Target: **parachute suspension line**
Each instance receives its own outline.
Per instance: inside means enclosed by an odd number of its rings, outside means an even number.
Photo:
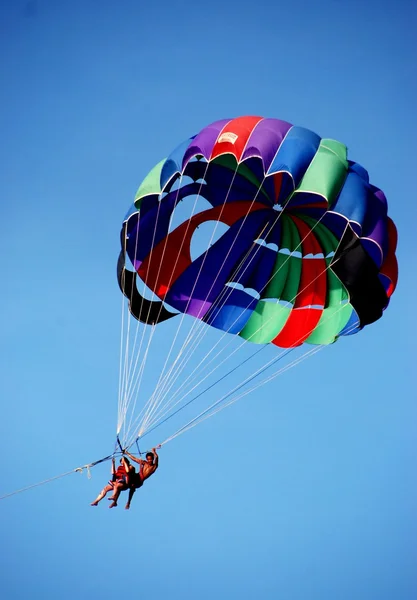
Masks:
[[[155,333],[155,326],[151,331],[149,337],[147,345],[142,361],[139,372],[136,377],[135,383],[132,390],[132,395],[134,399],[132,408],[130,413],[130,417],[126,433],[126,439],[128,438],[132,429],[132,423],[138,398],[139,398],[139,393],[148,356],[152,340]],[[143,412],[143,408],[141,413]]]
[[[150,399],[149,405],[149,409],[142,422],[139,431],[139,436],[146,427],[149,420],[156,408],[159,404],[159,400],[158,396],[160,383],[165,375],[165,371],[176,341],[185,318],[185,315],[205,262],[206,256],[204,257],[195,281],[188,301],[185,309],[181,316],[180,322],[173,340],[155,390]],[[228,197],[238,170],[238,164],[237,164],[230,184],[225,197],[225,200],[221,206],[221,209],[209,242],[209,246],[211,244],[215,234],[226,204],[226,201]],[[179,357],[182,353],[186,343],[186,341],[166,376],[168,378],[172,369]],[[173,272],[174,274],[184,242],[183,240],[173,268]],[[194,212],[197,201],[201,194],[202,184],[200,186],[197,197],[194,204],[193,211]],[[185,240],[190,225],[190,219],[188,219],[187,226],[184,236]],[[209,165],[208,161],[202,180],[204,181]],[[170,286],[172,279],[172,274],[168,286]]]
[[[135,370],[140,354],[140,347],[138,352],[136,352],[138,334],[139,332],[139,321],[136,321],[135,334],[133,348],[131,352],[131,358],[129,362],[129,366],[127,370],[125,391],[125,395],[124,399],[125,405],[124,419],[126,418],[127,411],[129,406],[129,385],[131,380],[132,374],[132,369],[133,359],[135,355],[137,356],[134,368]],[[140,220],[138,220],[138,228],[135,243],[134,259],[133,264],[133,269],[136,261],[137,255],[138,241],[140,224]],[[124,233],[124,254],[126,258],[127,231],[125,226]],[[131,305],[133,299],[133,285],[132,287],[129,300]],[[143,304],[143,296],[141,296],[140,310],[142,310]],[[125,429],[126,429],[125,421],[124,421]],[[128,336],[130,338],[130,331]]]
[[[138,455],[142,455],[142,451],[141,453],[139,446],[138,439],[136,439],[136,444]]]
[[[196,385],[191,389],[179,400],[172,405],[168,404],[160,409],[159,413],[151,420],[146,430],[147,432],[151,426],[153,430],[153,424],[157,421],[164,417],[166,413],[177,405],[183,399],[187,396],[197,387],[202,384],[205,379],[217,369],[221,365],[218,365]],[[218,380],[211,385],[210,388],[213,387],[222,380],[229,374],[238,368],[248,360],[260,352],[260,351],[265,350],[266,346],[263,346],[255,352],[254,352],[252,356],[247,359],[230,371],[223,377]],[[223,349],[214,356],[207,364],[208,367],[223,351]],[[180,390],[185,384],[186,382],[183,383],[178,390],[176,390],[172,397],[172,401],[177,396]],[[143,437],[144,432],[141,431],[138,435],[139,437]],[[226,348],[232,344],[234,340],[232,340],[227,344]],[[217,346],[219,342],[218,342],[213,346],[212,350]],[[178,409],[172,416],[177,413],[181,409]],[[201,363],[201,361],[194,370],[195,371]],[[192,401],[190,401],[182,408],[184,408]],[[197,396],[199,397],[205,392],[200,392],[202,393]],[[133,441],[128,444],[133,445]],[[235,350],[233,354],[237,351]],[[194,376],[193,380],[196,378]]]
[[[117,435],[119,434],[121,426],[123,421],[122,408],[122,383],[123,361],[123,343],[124,337],[125,315],[125,299],[122,293],[122,304],[121,323],[120,346],[119,374],[119,381],[118,404],[118,410],[117,431]],[[125,277],[123,272],[122,277],[122,284],[123,286]]]
[[[162,414],[160,418],[140,437],[144,437],[150,433],[155,429],[160,426],[171,418],[177,414],[212,388],[250,360],[256,355],[265,350],[266,346],[263,346],[260,348],[250,356],[236,366],[231,369],[219,379],[214,382],[206,388],[200,392],[186,403],[182,405],[171,414],[165,418],[162,418],[166,412]],[[282,353],[278,359],[288,354],[295,349],[291,348]],[[194,386],[183,398],[193,391],[197,386]]]
[[[291,363],[283,367],[277,372],[265,379],[260,382],[256,385],[237,396],[224,405],[218,408],[200,420],[197,424],[219,412],[231,404],[272,380],[286,371],[297,365],[301,362],[307,358],[320,351],[327,346],[321,345],[306,352],[301,356],[296,359]],[[349,328],[348,332],[352,331],[358,323],[358,321],[350,328]]]
[[[218,340],[215,344],[200,361],[191,373],[187,377],[184,381],[175,391],[172,395],[169,403],[167,403],[160,408],[159,412],[155,414],[148,427],[154,426],[152,425],[161,419],[171,410],[177,405],[195,389],[201,385],[214,371],[222,365],[218,364],[208,373],[201,380],[200,378],[206,369],[235,341],[232,338],[227,345],[223,347],[208,362],[206,360],[219,344],[221,340]],[[178,400],[174,402],[175,399],[184,387],[191,384],[197,377],[197,375],[192,375],[198,370],[202,363],[204,363],[204,367],[198,372],[199,382],[190,389]],[[255,351],[252,355],[226,374],[228,375],[257,354],[262,350],[263,350],[268,346],[262,346],[259,350]],[[240,346],[231,353],[226,354],[227,358],[223,362],[223,364],[233,356],[241,346]],[[209,389],[224,379],[225,375],[212,384]],[[174,414],[175,414],[180,410],[178,409]],[[245,339],[242,343],[246,343]],[[198,397],[203,394],[202,393],[198,395]],[[188,401],[185,406],[189,404]],[[174,377],[177,378],[178,374]]]
[[[122,312],[122,319],[123,319],[121,331],[121,351],[120,362],[121,366],[119,388],[120,388],[119,411],[119,419],[117,429],[117,436],[119,436],[122,425],[124,426],[126,414],[128,408],[126,392],[127,387],[128,371],[127,367],[129,354],[130,329],[131,319],[127,317],[127,328],[125,333],[124,325],[125,299],[122,294],[122,301],[123,305]],[[124,247],[123,248],[124,254],[126,257],[126,245],[127,237],[125,232],[123,243]],[[125,276],[125,271],[122,274],[122,285],[124,288]],[[133,288],[132,290],[130,300],[132,303]],[[123,351],[123,340],[125,340],[124,349],[124,354]]]
[[[220,406],[225,400],[240,390],[258,376],[264,372],[276,362],[276,358],[272,360],[241,383],[223,396],[183,426],[176,432],[161,443],[164,444],[207,419],[236,401],[240,398],[248,394],[286,371],[300,363],[301,361],[317,352],[323,348],[323,346],[319,346],[306,351],[305,354],[283,367],[277,372],[251,388],[243,392],[236,397],[232,398],[229,402]]]
[[[144,325],[138,351],[137,348],[137,342],[139,330],[139,320],[137,320],[133,349],[131,354],[131,358],[126,377],[126,389],[125,406],[126,404],[125,418],[132,399],[132,384],[133,389],[136,393],[134,404],[135,404],[139,395],[140,385],[146,361],[147,353],[146,351],[138,369],[138,364],[141,353],[142,347],[146,333],[146,328]],[[140,222],[139,218],[136,234],[133,266],[136,271],[135,264],[137,256]],[[160,209],[160,203],[158,204],[157,215],[153,234],[152,245],[154,242]],[[145,282],[141,298],[140,311],[143,307],[143,301],[145,290]],[[125,424],[124,441],[129,433],[129,426]],[[149,335],[148,348],[153,333],[153,329]],[[132,302],[133,294],[133,286],[132,288],[130,302]],[[125,242],[127,237],[125,232]]]
[[[123,432],[123,440],[126,436],[126,417],[129,406],[130,399],[129,396],[129,383],[131,374],[133,359],[136,350],[138,333],[139,331],[139,321],[136,321],[135,334],[133,348],[131,351],[131,357],[129,362],[130,331],[131,318],[128,319],[128,328],[126,334],[126,344],[124,368],[124,387],[123,385],[124,392],[122,400]],[[123,242],[124,246],[124,255],[126,258],[126,246],[127,240],[126,227],[124,230],[124,238]],[[138,234],[136,237],[135,246],[134,261],[136,260],[137,254]],[[132,287],[129,300],[132,304],[133,296],[133,287]],[[138,229],[137,234],[139,233],[140,221],[138,221]],[[143,305],[143,297],[141,297],[141,309]],[[138,361],[140,350],[136,353]]]
[[[123,425],[124,428],[126,413],[128,408],[127,403],[126,391],[127,385],[127,375],[129,355],[129,351],[130,329],[131,320],[129,317],[127,320],[127,328],[124,334],[124,348],[123,361],[122,380],[121,384],[122,394],[119,412],[121,416],[119,425],[117,431],[117,435],[120,435],[120,430]]]
[[[259,374],[263,372],[275,362],[271,361],[255,374],[237,386],[230,392],[226,394],[179,429],[173,434],[164,440],[160,445],[162,446],[207,419],[213,416],[228,406],[274,379],[277,377],[328,346],[326,345],[320,345],[305,352],[304,354],[297,358],[251,388],[244,391],[231,399],[225,404],[218,406],[222,403],[235,392],[251,381]],[[349,328],[348,332],[354,330],[359,321],[358,321]]]

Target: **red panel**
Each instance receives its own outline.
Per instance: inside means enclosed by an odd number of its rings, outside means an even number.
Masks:
[[[293,207],[293,209],[299,211],[299,210],[308,209],[319,208],[327,210],[328,209],[328,205],[327,201],[323,200],[312,203],[311,202],[306,204],[298,204]],[[291,209],[291,205],[290,203],[290,207]]]
[[[220,134],[216,143],[213,148],[210,160],[220,155],[228,153],[233,154],[238,162],[240,160],[248,140],[253,130],[260,121],[263,120],[262,117],[247,116],[245,117],[239,117],[229,122],[224,128]]]
[[[396,228],[392,220],[388,217],[387,221],[388,231],[388,251],[381,268],[380,273],[388,278],[392,282],[387,291],[387,296],[390,297],[394,291],[396,287],[398,279],[398,265],[395,253],[398,237]]]
[[[327,289],[326,262],[324,258],[313,258],[307,259],[303,258],[299,290],[293,308],[285,325],[282,330],[272,342],[278,346],[286,348],[300,345],[306,340],[317,325],[324,308],[309,308],[313,306],[325,306]],[[311,228],[300,218],[290,215],[296,225],[302,240],[301,247],[303,257],[309,254],[316,255],[323,252]]]
[[[302,309],[293,309],[284,327],[281,332],[271,343],[283,348],[289,348],[301,345],[307,338],[317,325],[322,314],[322,310],[309,308]]]
[[[265,205],[248,201],[243,201],[221,205],[198,214],[183,223],[157,244],[142,263],[138,273],[147,286],[152,290],[162,299],[175,281],[188,267],[191,263],[190,248],[190,242],[196,228],[204,222],[218,220],[230,226],[238,220],[248,214],[260,210],[265,210]]]
[[[283,173],[281,172],[282,173],[277,173],[273,175],[274,188],[275,192],[275,203],[278,203],[278,200],[280,195],[283,178]]]

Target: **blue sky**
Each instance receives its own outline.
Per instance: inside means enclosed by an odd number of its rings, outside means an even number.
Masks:
[[[112,598],[132,592],[133,597],[178,599],[393,600],[410,600],[417,595],[416,543],[417,538],[415,320],[416,205],[412,185],[415,169],[416,108],[416,7],[407,2],[279,2],[222,0],[208,3],[74,0],[66,3],[49,0],[4,0],[0,3],[1,173],[0,259],[2,272],[0,370],[2,478],[0,496],[108,455],[113,450],[117,412],[121,300],[115,276],[121,222],[144,175],[179,143],[216,119],[247,114],[278,117],[347,143],[350,158],[366,166],[373,183],[383,189],[399,233],[399,284],[384,318],[357,335],[335,344],[161,449],[161,468],[137,494],[130,512],[88,505],[108,479],[109,464],[70,476],[1,501],[2,559],[0,586],[6,600],[33,598]],[[149,382],[158,373],[159,340],[148,363]]]

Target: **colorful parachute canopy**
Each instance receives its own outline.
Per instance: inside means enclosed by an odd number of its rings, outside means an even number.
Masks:
[[[182,144],[167,158],[154,167],[139,187],[134,203],[123,223],[118,271],[119,286],[129,300],[131,313],[142,322],[156,324],[174,316],[172,309],[189,314],[217,328],[240,336],[255,343],[272,343],[287,349],[304,343],[329,344],[342,335],[354,333],[381,317],[396,286],[398,271],[395,254],[397,237],[394,223],[387,215],[387,203],[383,192],[371,184],[366,169],[347,158],[347,148],[340,142],[321,138],[311,131],[277,119],[248,116],[216,121]],[[191,258],[190,245],[197,228],[208,221],[217,221],[228,225],[226,232],[195,259]],[[196,197],[205,198],[210,208],[191,216],[172,231],[169,224],[180,201],[193,203]],[[138,276],[160,300],[146,300],[137,289]]]

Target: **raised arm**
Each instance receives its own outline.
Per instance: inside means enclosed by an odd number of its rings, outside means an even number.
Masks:
[[[154,462],[155,468],[158,468],[159,464],[159,457],[156,451],[156,448],[153,448],[152,451],[154,455]],[[160,448],[160,446],[157,447]]]
[[[116,472],[115,461],[115,460],[116,459],[112,458],[112,461],[111,472],[113,476]]]
[[[140,465],[145,464],[145,461],[136,457],[127,451],[125,451],[125,453],[129,458],[135,462]]]
[[[127,462],[125,457],[123,455],[122,459],[122,463],[125,469],[126,473],[128,473],[135,468],[131,465],[131,464]]]

